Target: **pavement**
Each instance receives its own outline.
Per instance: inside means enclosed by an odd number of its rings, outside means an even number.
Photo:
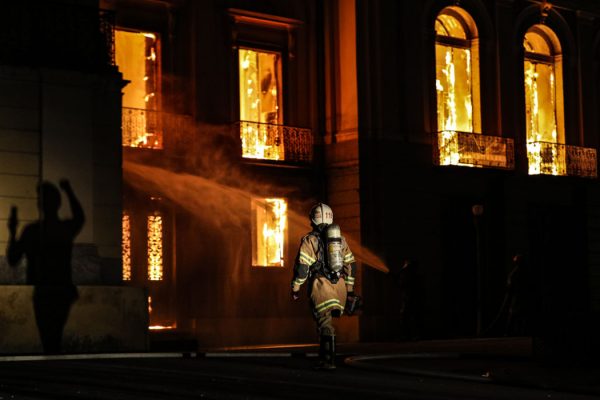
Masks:
[[[543,362],[533,355],[532,337],[515,338],[488,338],[370,343],[337,343],[338,365],[342,368],[352,368],[379,371],[396,374],[429,377],[543,390],[550,392],[559,392],[586,395],[600,398],[600,365],[590,362],[586,362],[553,360],[553,363]],[[153,351],[141,353],[91,354],[70,354],[54,356],[25,355],[0,357],[0,362],[48,360],[60,360],[160,358],[168,358],[287,357],[298,357],[317,358],[319,347],[315,344],[284,344],[275,345],[217,348],[197,348],[165,352]]]
[[[492,338],[418,341],[383,343],[341,343],[337,346],[339,361],[352,368],[359,368],[394,373],[442,378],[510,386],[550,390],[562,392],[600,396],[600,366],[588,362],[566,361],[542,362],[533,357],[531,337],[520,338]],[[316,345],[279,345],[275,346],[260,346],[214,349],[203,349],[196,356],[217,357],[232,357],[255,356],[274,357],[297,356],[316,357],[318,349]]]

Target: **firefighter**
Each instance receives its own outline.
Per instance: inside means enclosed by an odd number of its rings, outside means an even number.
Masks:
[[[297,300],[300,296],[300,288],[306,281],[313,315],[317,326],[317,331],[319,338],[319,363],[317,369],[335,369],[335,329],[333,325],[333,317],[340,317],[346,309],[346,313],[352,314],[360,303],[360,297],[354,294],[354,287],[356,272],[356,261],[337,224],[333,224],[333,213],[330,207],[322,202],[312,206],[309,216],[313,230],[302,238],[295,262],[293,278],[291,283],[292,299]]]

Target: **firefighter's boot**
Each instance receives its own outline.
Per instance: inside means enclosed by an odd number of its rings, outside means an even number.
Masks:
[[[319,356],[320,360],[318,364],[314,369],[323,370],[331,370],[336,369],[335,362],[336,349],[335,348],[335,336],[331,335],[322,335],[320,338]]]

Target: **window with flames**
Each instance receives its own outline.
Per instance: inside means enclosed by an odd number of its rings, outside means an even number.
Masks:
[[[480,120],[479,81],[479,55],[476,25],[470,15],[460,8],[455,6],[443,8],[435,22],[435,31],[436,35],[435,44],[437,109],[439,160],[440,165],[467,165],[461,159],[458,136],[458,132],[481,133]]]
[[[132,275],[131,252],[131,216],[127,213],[123,213],[122,218],[122,281],[131,281]]]
[[[282,109],[282,76],[281,53],[240,48],[238,53],[239,59],[240,134],[242,145],[242,156],[246,158],[273,160],[284,160],[284,151],[281,125],[283,120]]]
[[[160,212],[156,211],[146,217],[146,247],[147,269],[147,279],[151,281],[159,281],[163,280],[164,274],[164,253],[163,249],[164,241],[164,235],[163,216]],[[124,213],[122,216],[122,281],[131,281],[133,276],[132,265],[132,219],[130,214]]]
[[[532,175],[539,174],[566,175],[566,152],[565,148],[562,82],[562,63],[560,42],[552,30],[544,25],[538,24],[530,28],[525,35],[523,43],[524,49],[524,84],[526,113],[528,172]]]
[[[287,203],[285,199],[277,198],[254,198],[251,203],[252,217],[252,265],[258,267],[283,267],[286,244],[287,228]]]
[[[156,33],[116,29],[115,34],[115,57],[118,68],[127,84],[123,89],[122,107],[122,146],[155,149],[163,149],[163,138],[159,111],[160,75],[160,41]]]

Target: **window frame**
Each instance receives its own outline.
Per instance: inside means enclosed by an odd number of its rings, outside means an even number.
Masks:
[[[287,254],[289,247],[289,199],[285,197],[275,196],[260,196],[253,196],[250,200],[250,207],[251,219],[250,224],[251,254],[250,260],[252,269],[282,269],[286,267]],[[286,218],[283,235],[283,244],[281,250],[281,265],[263,265],[258,262],[258,241],[259,229],[257,221],[257,215],[259,203],[269,199],[280,200],[284,202],[286,207],[285,214],[285,218]]]
[[[472,127],[470,133],[481,133],[482,129],[482,118],[481,85],[480,81],[481,71],[480,55],[478,29],[474,18],[464,9],[457,6],[448,6],[443,8],[438,12],[434,21],[434,39],[433,44],[434,58],[434,83],[437,79],[437,63],[436,46],[439,45],[470,51],[470,55],[471,63],[470,67],[471,73],[470,85],[471,91]],[[435,25],[441,15],[448,15],[457,20],[460,24],[465,32],[466,39],[459,38],[438,34],[435,30]],[[438,91],[435,89],[435,114],[436,132],[440,132],[445,131],[439,125],[437,116],[438,112]],[[473,90],[476,86],[477,90]]]

